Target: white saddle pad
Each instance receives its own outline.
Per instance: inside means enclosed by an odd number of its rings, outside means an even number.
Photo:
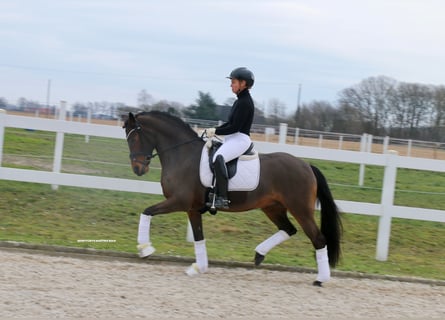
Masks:
[[[256,189],[259,183],[260,169],[260,163],[258,154],[256,150],[254,155],[243,156],[238,159],[237,170],[235,176],[229,179],[228,188],[229,191],[251,191]],[[201,156],[200,167],[200,180],[204,187],[211,187],[212,185],[213,174],[210,169],[209,162],[208,148],[204,145]]]

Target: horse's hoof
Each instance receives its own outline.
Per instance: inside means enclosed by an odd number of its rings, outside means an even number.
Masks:
[[[208,210],[211,215],[216,215],[217,211],[217,209],[215,207],[211,208],[213,207],[209,208],[209,210]]]
[[[254,263],[255,261],[255,266],[258,266],[264,261],[265,257],[264,255],[260,254],[257,252],[255,254]]]
[[[207,271],[207,267],[205,270],[200,270],[200,269],[196,263],[194,263],[184,272],[189,276],[196,276],[200,274],[204,273]]]
[[[145,258],[149,256],[155,252],[155,248],[150,244],[152,243],[145,243],[143,244],[139,244],[137,247],[138,253],[140,258]]]
[[[313,282],[313,285],[318,287],[322,287],[322,282],[317,280]]]

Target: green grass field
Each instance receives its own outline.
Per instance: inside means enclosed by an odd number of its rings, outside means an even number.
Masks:
[[[58,191],[53,191],[49,185],[16,182],[0,180],[0,240],[9,240],[33,243],[95,248],[129,252],[135,252],[139,214],[145,208],[161,200],[162,196],[67,187],[60,187]],[[375,260],[378,217],[350,214],[344,213],[343,218],[344,229],[343,254],[338,270],[439,279],[445,279],[445,225],[440,223],[393,218],[388,262],[380,262]],[[261,211],[254,210],[246,213],[219,213],[215,216],[204,214],[204,227],[210,259],[247,262],[252,261],[255,246],[277,230]],[[62,171],[67,172],[114,177],[158,181],[160,173],[159,164],[154,160],[149,176],[137,177],[131,172],[128,157],[128,150],[124,140],[91,137],[88,144],[82,135],[66,135]],[[383,168],[367,165],[364,188],[357,187],[359,165],[336,162],[309,160],[313,164],[318,166],[326,176],[336,199],[378,203],[380,199],[383,174]],[[44,170],[51,170],[55,135],[50,133],[7,128],[4,146],[3,166]],[[395,203],[399,205],[445,210],[445,175],[433,172],[412,170],[398,170]],[[151,237],[158,254],[193,257],[193,245],[185,241],[187,224],[187,216],[180,212],[153,218]],[[314,251],[307,237],[300,230],[296,235],[270,252],[266,258],[265,263],[315,268]],[[79,242],[79,240],[95,240],[99,239],[114,240],[116,242]]]

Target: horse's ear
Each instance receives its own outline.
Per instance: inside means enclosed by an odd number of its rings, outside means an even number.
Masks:
[[[128,116],[126,116],[125,124],[124,127],[128,127],[127,126],[131,128],[131,127],[135,126],[136,122],[136,118],[132,112],[130,112],[129,111]]]
[[[121,117],[122,121],[124,121],[124,123],[123,128],[130,127],[134,125],[135,125],[136,121],[135,117],[132,112],[129,112],[127,116],[127,114],[122,114]]]
[[[128,119],[128,114],[122,114],[120,115],[121,121],[126,122]]]

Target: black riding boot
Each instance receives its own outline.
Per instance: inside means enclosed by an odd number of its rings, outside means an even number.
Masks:
[[[224,159],[222,155],[218,155],[214,163],[214,169],[216,181],[216,191],[215,208],[228,209],[230,201],[228,199],[228,174],[226,165]]]

